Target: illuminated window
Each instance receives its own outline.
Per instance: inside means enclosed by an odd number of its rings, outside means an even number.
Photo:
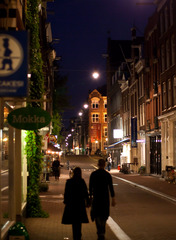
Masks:
[[[92,98],[92,102],[91,105],[93,109],[98,109],[99,107],[99,99],[98,98],[94,98],[93,100]]]
[[[140,126],[144,126],[145,124],[145,104],[144,103],[140,105]]]
[[[92,114],[92,122],[94,123],[98,123],[99,121],[99,114]]]
[[[104,127],[104,137],[107,137],[108,135],[107,127]]]

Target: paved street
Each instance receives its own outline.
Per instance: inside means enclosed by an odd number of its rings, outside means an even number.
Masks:
[[[174,240],[176,232],[175,227],[175,218],[176,210],[174,201],[169,200],[156,194],[140,188],[137,184],[142,184],[142,186],[147,186],[153,189],[162,192],[163,196],[170,196],[176,200],[176,185],[166,183],[157,177],[134,175],[135,174],[125,175],[116,171],[118,170],[111,170],[116,196],[117,206],[111,209],[111,216],[108,220],[106,238],[108,240],[146,240],[150,239],[157,240]],[[69,172],[67,169],[67,162],[69,159],[70,166],[81,166],[83,173],[83,177],[86,181],[88,183],[90,173],[94,170],[97,164],[97,159],[93,159],[89,157],[79,156],[70,156],[62,160],[63,167],[61,171],[61,176],[59,182],[56,182],[53,177],[50,177],[49,190],[47,193],[42,193],[41,198],[43,209],[49,213],[50,217],[45,219],[35,218],[30,218],[26,219],[25,224],[28,230],[30,236],[30,240],[42,239],[43,240],[53,240],[72,239],[71,226],[60,224],[64,206],[63,201],[63,197],[65,182],[69,176]],[[91,222],[83,225],[83,240],[97,239],[95,224]],[[174,194],[168,194],[170,193],[167,191],[174,192]],[[124,182],[124,180],[128,180],[129,182]],[[131,185],[130,182],[136,183]]]

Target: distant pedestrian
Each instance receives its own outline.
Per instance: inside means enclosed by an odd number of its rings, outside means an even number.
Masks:
[[[87,187],[85,182],[82,176],[81,168],[77,167],[73,169],[73,176],[72,178],[67,180],[65,187],[64,200],[65,207],[62,219],[62,224],[72,224],[73,240],[81,240],[82,232],[81,227],[82,229],[82,223],[89,223],[86,210],[86,202],[88,207],[89,207],[89,197]]]
[[[106,170],[107,168],[109,172],[110,171],[112,166],[112,158],[110,152],[107,158],[107,165]]]
[[[106,222],[109,216],[110,210],[110,204],[109,191],[112,199],[112,206],[115,206],[115,195],[113,186],[112,182],[112,178],[110,174],[105,170],[105,160],[103,159],[99,159],[98,164],[99,169],[91,173],[90,177],[89,186],[90,197],[92,200],[91,213],[91,217],[92,221],[96,220],[95,221],[97,229],[98,240],[104,240],[105,238],[105,232]]]
[[[90,147],[89,149],[89,155],[91,155],[91,153],[92,149]]]
[[[55,180],[59,180],[60,174],[60,164],[59,157],[55,157],[57,158],[53,161],[52,165],[52,169],[55,177]]]

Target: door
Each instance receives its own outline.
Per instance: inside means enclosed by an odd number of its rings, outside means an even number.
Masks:
[[[161,137],[160,135],[158,136],[154,136],[150,137],[150,173],[153,174],[159,174],[157,175],[161,174]]]

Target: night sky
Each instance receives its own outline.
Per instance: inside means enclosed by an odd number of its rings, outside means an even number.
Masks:
[[[56,51],[58,56],[62,56],[62,60],[60,61],[61,73],[68,76],[68,84],[69,94],[71,97],[71,103],[74,108],[65,114],[65,118],[69,118],[77,115],[88,96],[88,91],[96,88],[106,83],[105,74],[106,67],[105,66],[106,60],[101,56],[107,52],[107,38],[110,37],[114,40],[126,40],[131,39],[131,27],[136,26],[138,36],[142,36],[149,16],[153,13],[155,7],[151,5],[136,5],[136,2],[150,2],[153,0],[55,0],[55,2],[48,3],[48,9],[50,14],[48,14],[48,20],[51,24],[52,29],[53,39],[58,38],[60,39],[59,43],[54,45]],[[94,69],[99,70],[101,75],[98,81],[91,78],[91,74]]]

